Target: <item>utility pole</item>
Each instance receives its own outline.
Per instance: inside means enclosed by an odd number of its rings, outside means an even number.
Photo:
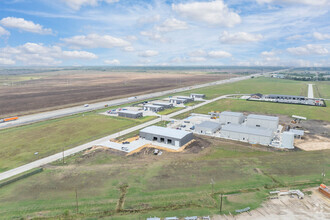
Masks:
[[[77,188],[75,188],[76,200],[76,211],[78,214],[79,210],[78,197]]]
[[[222,204],[223,198],[223,194],[221,193],[220,206],[220,214],[222,211]]]

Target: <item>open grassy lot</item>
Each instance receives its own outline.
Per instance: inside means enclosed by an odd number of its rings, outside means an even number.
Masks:
[[[223,213],[234,213],[235,209],[248,207],[255,208],[265,200],[270,189],[288,186],[295,188],[318,184],[321,180],[321,171],[325,170],[327,177],[330,173],[330,158],[323,155],[330,154],[330,150],[309,152],[298,151],[294,152],[271,151],[265,148],[252,147],[248,144],[218,139],[209,139],[197,138],[198,144],[182,153],[165,153],[161,156],[154,156],[145,152],[134,156],[127,157],[119,152],[108,150],[99,150],[87,153],[83,153],[67,158],[65,166],[58,162],[46,167],[44,172],[0,188],[0,214],[3,219],[8,219],[25,217],[51,217],[57,219],[61,217],[98,219],[102,217],[106,219],[139,219],[155,215],[160,217],[173,216],[211,215],[219,213],[219,193],[224,193]],[[80,214],[76,214],[75,190],[77,188]],[[214,183],[213,194],[211,183],[212,179]]]
[[[315,82],[311,83],[315,85],[313,87],[314,91],[314,96],[318,98],[330,99],[330,82],[328,81],[324,82]]]
[[[157,113],[160,115],[167,115],[172,113],[183,109],[183,107],[175,107],[173,108],[166,109]]]
[[[264,102],[250,101],[234,99],[221,99],[223,100],[216,101],[193,110],[194,113],[208,114],[208,112],[213,111],[225,111],[248,112],[252,112],[266,114],[279,114],[291,116],[294,115],[298,115],[306,117],[309,119],[321,120],[330,121],[330,106],[324,107],[307,106],[277,103],[268,103]],[[191,112],[186,112],[188,113],[180,114],[174,118],[181,119],[185,118],[189,116]]]
[[[68,117],[46,121],[24,126],[2,130],[0,130],[0,153],[1,157],[0,164],[0,172],[31,162],[39,158],[45,157],[96,139],[125,129],[152,119],[155,117],[146,117],[139,119],[132,119],[109,117],[91,112],[91,113],[80,114]],[[34,155],[35,152],[39,152],[38,156]]]
[[[260,77],[261,78],[255,78],[234,83],[214,86],[207,87],[188,91],[187,92],[179,93],[181,95],[188,95],[191,93],[201,93],[206,95],[206,99],[211,99],[222,95],[229,94],[250,94],[254,93],[271,94],[281,94],[296,95],[300,95],[307,96],[307,88],[308,82],[297,81],[280,79]]]

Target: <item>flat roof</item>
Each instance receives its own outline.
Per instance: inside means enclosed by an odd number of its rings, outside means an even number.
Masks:
[[[187,96],[176,96],[176,98],[181,99],[193,99],[191,97]]]
[[[258,119],[272,121],[278,121],[279,119],[279,118],[275,116],[259,115],[253,114],[251,114],[247,116],[247,119]]]
[[[254,135],[270,137],[272,136],[273,132],[272,130],[263,128],[251,127],[240,125],[230,124],[226,124],[228,125],[224,125],[221,130],[225,131],[229,131],[233,132],[249,134]]]
[[[285,97],[289,97],[302,98],[306,98],[304,96],[300,96],[290,95],[284,95],[274,94],[270,94],[267,96],[272,96]]]
[[[239,112],[232,112],[228,111],[224,111],[220,113],[220,117],[222,115],[229,116],[233,116],[238,117],[243,116],[243,113]]]
[[[151,104],[158,105],[174,105],[172,103],[166,102],[154,102]]]
[[[185,130],[180,130],[169,128],[162,127],[158,126],[149,126],[139,131],[142,132],[149,133],[157,135],[162,136],[170,137],[180,139],[186,136],[187,135],[192,133],[193,132],[183,131]]]
[[[145,106],[144,104],[144,107],[148,107],[159,108],[164,108],[162,106],[150,104],[146,104]]]
[[[126,110],[121,110],[119,111],[118,112],[118,113],[122,113],[133,114],[138,114],[143,112],[136,111]]]
[[[196,125],[196,127],[200,127],[198,126],[206,128],[215,129],[219,128],[221,126],[220,123],[209,121],[204,121],[201,123]]]
[[[290,129],[289,132],[291,132],[295,134],[296,135],[304,136],[302,135],[304,135],[304,131],[302,130],[294,129]]]

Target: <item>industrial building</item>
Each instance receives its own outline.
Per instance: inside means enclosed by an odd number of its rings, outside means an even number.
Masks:
[[[303,96],[286,95],[285,95],[272,94],[268,95],[265,95],[265,98],[268,99],[277,99],[292,100],[305,100],[305,97]]]
[[[143,113],[142,112],[134,111],[124,110],[122,110],[118,112],[118,116],[122,117],[133,118],[138,118],[143,117]]]
[[[243,114],[244,113],[235,112],[223,111],[225,112],[221,112],[219,118],[220,116],[220,123],[223,124],[239,124],[243,123],[243,122],[245,118]]]
[[[221,127],[221,124],[216,122],[208,121],[203,121],[202,123],[195,125],[195,130],[197,133],[204,134],[213,134],[218,131]]]
[[[154,102],[151,104],[164,107],[165,109],[168,108],[172,108],[173,106],[173,104],[168,102]]]
[[[240,141],[247,142],[254,144],[259,144],[268,146],[271,142],[274,135],[273,131],[270,129],[261,128],[253,127],[249,127],[241,125],[233,124],[228,124],[223,126],[220,133],[220,137],[228,139],[236,140]]]
[[[247,116],[246,125],[250,127],[254,127],[265,128],[272,129],[270,130],[276,131],[278,127],[279,119],[278,117],[262,115],[251,114]]]
[[[150,141],[154,141],[167,144],[173,145],[177,147],[180,147],[191,141],[193,138],[193,133],[191,132],[180,130],[162,127],[156,126],[150,126],[140,130],[140,138],[142,138]]]
[[[293,149],[294,147],[294,133],[292,132],[283,132],[282,134],[282,138],[281,147],[284,148]]]
[[[193,98],[192,98],[188,96],[178,96],[175,98],[186,100],[186,102],[189,102],[194,101]]]
[[[302,130],[295,129],[291,129],[288,131],[294,133],[294,137],[297,138],[302,139],[300,138],[304,135],[304,131]]]
[[[143,106],[143,109],[146,111],[158,112],[164,110],[164,107],[162,106],[150,104],[147,104]]]
[[[172,98],[170,98],[170,103],[176,104],[180,104],[188,102],[184,99]]]
[[[205,94],[198,94],[193,93],[189,95],[191,96],[190,97],[193,99],[201,99],[205,98]]]

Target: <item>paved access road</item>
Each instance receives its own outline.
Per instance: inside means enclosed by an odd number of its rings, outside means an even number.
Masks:
[[[106,105],[111,106],[115,106],[144,100],[158,97],[179,92],[188,91],[188,90],[200,88],[209,86],[230,83],[248,79],[252,76],[257,77],[262,75],[260,74],[256,74],[252,75],[222,80],[208,83],[204,84],[175,89],[164,91],[148,94],[138,96],[134,97],[119,99],[91,104],[87,108],[82,105],[74,107],[51,111],[30,115],[20,117],[18,120],[4,123],[0,123],[0,129],[3,129],[21,125],[28,124],[51,119],[58,118],[70,115],[86,112],[104,108]]]
[[[313,84],[308,84],[308,98],[314,98],[313,88]]]

